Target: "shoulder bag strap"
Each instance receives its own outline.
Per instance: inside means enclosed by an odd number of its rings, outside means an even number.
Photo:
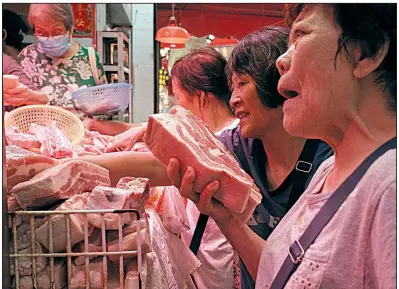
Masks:
[[[190,244],[190,250],[195,254],[193,255],[197,255],[201,242],[203,234],[205,230],[207,222],[209,218],[209,216],[201,213],[198,219],[196,227]]]
[[[271,289],[279,289],[283,288],[290,277],[302,260],[306,251],[322,230],[328,223],[347,197],[353,190],[369,168],[374,162],[376,160],[388,150],[396,148],[396,137],[381,146],[377,149],[361,163],[361,164],[340,186],[326,202],[314,218],[299,240],[295,240],[288,250],[288,255],[276,276],[270,288]]]
[[[286,213],[292,207],[299,198],[304,191],[305,184],[308,178],[307,175],[312,172],[313,165],[313,161],[318,149],[321,140],[311,139],[306,141],[304,148],[299,158],[294,170],[292,177],[293,179],[293,183],[286,209]]]
[[[97,68],[96,61],[95,51],[93,47],[88,47],[88,54],[91,68],[94,80],[95,80],[96,85],[100,85],[100,81],[99,79],[98,72]]]

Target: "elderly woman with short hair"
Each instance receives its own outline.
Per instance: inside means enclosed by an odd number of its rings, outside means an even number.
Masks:
[[[37,42],[23,49],[17,59],[20,64],[34,85],[49,96],[49,104],[72,110],[74,110],[73,100],[71,96],[73,92],[79,89],[107,83],[105,73],[98,54],[94,50],[92,55],[95,60],[95,74],[90,64],[89,49],[71,40],[74,27],[74,18],[72,8],[70,4],[31,4],[29,10],[28,21],[34,32]]]

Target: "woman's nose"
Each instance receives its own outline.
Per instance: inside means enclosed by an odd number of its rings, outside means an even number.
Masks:
[[[281,76],[286,73],[290,69],[291,59],[291,53],[292,49],[290,47],[286,52],[279,57],[276,62],[276,66]]]
[[[230,99],[230,106],[234,109],[238,104],[241,100],[241,99],[238,95],[238,94],[233,92]]]

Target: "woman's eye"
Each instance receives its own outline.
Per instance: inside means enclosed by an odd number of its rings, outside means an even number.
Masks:
[[[239,82],[238,85],[238,87],[242,87],[245,83],[246,82]]]
[[[301,30],[296,30],[294,34],[294,41],[303,36],[304,35],[306,34]]]

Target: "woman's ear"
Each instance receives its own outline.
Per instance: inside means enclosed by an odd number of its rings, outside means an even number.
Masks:
[[[69,31],[69,41],[71,44],[73,32],[73,28],[72,27]]]
[[[3,41],[5,41],[7,37],[7,32],[4,28],[2,31],[3,31]]]
[[[386,35],[386,39],[385,42],[376,53],[374,56],[372,56],[364,57],[360,49],[359,50],[360,55],[358,55],[355,64],[353,72],[353,74],[356,78],[361,79],[366,77],[369,75],[378,68],[385,58],[388,52],[390,41],[390,40]]]
[[[199,101],[200,108],[206,108],[206,107],[208,104],[208,96],[206,92],[201,90],[198,90],[197,93]]]

